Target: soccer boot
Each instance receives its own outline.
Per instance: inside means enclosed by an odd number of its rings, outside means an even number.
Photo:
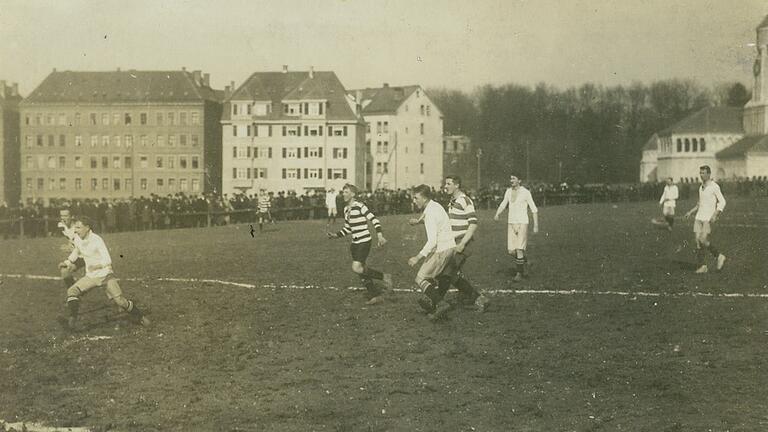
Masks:
[[[708,266],[706,265],[702,265],[694,272],[697,274],[703,274],[708,272]]]
[[[718,271],[721,271],[724,265],[726,260],[726,256],[722,254],[719,254],[717,258],[717,267],[716,267]]]
[[[521,273],[518,272],[513,279],[514,282],[518,282],[522,281],[522,277]]]
[[[423,294],[417,299],[417,302],[422,309],[425,313],[430,314],[435,311],[435,306],[431,299],[427,296],[427,295]]]
[[[384,298],[380,293],[379,295],[372,297],[368,300],[367,300],[365,304],[368,305],[375,305],[380,304],[384,302]]]
[[[387,289],[392,290],[393,286],[393,282],[392,275],[388,273],[384,273],[382,281],[384,285],[385,285]]]
[[[71,332],[75,332],[77,328],[77,317],[71,316],[70,315],[67,319],[66,324],[66,329]]]
[[[486,311],[490,302],[489,298],[483,295],[480,295],[475,301],[475,310],[480,313],[482,313]]]
[[[151,323],[151,321],[145,316],[143,316],[139,319],[138,324],[144,327],[146,327],[150,325]]]
[[[451,307],[449,303],[445,301],[440,301],[435,308],[434,312],[428,315],[428,318],[433,322],[441,320],[447,317],[447,314]]]

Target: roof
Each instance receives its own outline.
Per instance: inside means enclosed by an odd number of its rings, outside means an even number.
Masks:
[[[387,86],[379,88],[369,88],[357,90],[350,90],[350,95],[355,96],[360,90],[362,100],[360,102],[363,107],[363,115],[395,113],[405,100],[418,89],[421,87],[417,85],[412,85],[408,86]],[[366,100],[371,102],[366,104]]]
[[[741,157],[750,152],[768,152],[768,135],[758,135],[756,136],[751,136],[745,137],[726,148],[720,151],[716,154],[716,158],[721,159],[728,159]]]
[[[93,103],[148,102],[165,103],[194,102],[206,100],[217,100],[215,91],[208,86],[203,85],[202,80],[196,81],[192,72],[183,71],[139,71],[133,70],[100,72],[54,71],[21,103],[25,105],[41,103]]]
[[[643,151],[656,150],[658,149],[658,136],[657,134],[653,134],[650,139],[646,142],[642,149]]]
[[[347,92],[333,71],[316,71],[311,78],[309,71],[292,71],[288,72],[255,72],[226,100],[221,120],[229,120],[231,117],[230,100],[249,101],[269,101],[278,106],[284,101],[313,100],[324,100],[328,102],[325,118],[331,120],[348,120],[357,121],[357,117],[346,98]],[[284,115],[282,108],[271,111],[267,118],[276,120],[283,119],[293,119],[297,117]]]
[[[766,27],[768,27],[768,14],[762,21],[758,27],[757,27],[758,29]]]
[[[689,116],[670,127],[659,132],[658,136],[668,136],[674,134],[697,133],[735,133],[739,134],[744,133],[742,121],[743,109],[732,107],[707,107]]]

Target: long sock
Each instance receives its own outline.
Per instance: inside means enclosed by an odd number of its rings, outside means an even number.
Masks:
[[[665,219],[669,226],[672,227],[674,223],[674,218],[671,216],[666,216]]]
[[[70,317],[75,317],[75,319],[78,315],[80,303],[79,299],[75,297],[74,297],[67,299],[67,305]]]
[[[74,285],[75,281],[73,277],[71,276],[67,276],[69,277],[63,278],[63,283],[65,288],[68,288]]]
[[[383,273],[377,270],[367,267],[366,266],[364,273],[362,274],[371,279],[380,280],[384,279],[383,278]]]
[[[452,283],[459,291],[459,293],[466,297],[469,300],[473,301],[480,295],[471,284],[468,280],[463,277],[459,277]]]
[[[262,232],[263,230],[263,222],[259,222],[259,231]]]
[[[716,247],[712,244],[711,243],[708,247],[709,252],[713,255],[711,256],[717,257],[719,256],[719,252]]]
[[[519,258],[515,260],[516,268],[516,272],[521,274],[524,272],[525,258]]]
[[[696,256],[698,265],[700,266],[704,265],[705,257],[705,252],[703,248],[699,247],[696,252]]]
[[[450,288],[452,282],[452,278],[447,276],[441,276],[437,278],[437,283],[438,283],[435,296],[440,300],[444,299],[446,294]]]
[[[363,285],[366,289],[369,296],[373,297],[377,296],[381,294],[381,289],[376,287],[372,280],[364,274],[359,275],[361,281]]]
[[[437,304],[441,298],[438,291],[438,286],[432,283],[432,281],[422,281],[422,287],[424,287],[424,294],[431,300],[433,305]]]

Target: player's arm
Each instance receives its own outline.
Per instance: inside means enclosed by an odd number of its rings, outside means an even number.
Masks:
[[[422,224],[424,220],[424,213],[420,214],[419,218],[410,218],[407,222],[411,225],[415,225]]]
[[[99,263],[91,266],[86,269],[89,271],[93,271],[100,270],[106,268],[111,267],[112,262],[111,257],[105,243],[101,239],[97,244],[97,253],[99,257]]]
[[[465,207],[468,225],[467,231],[461,241],[457,245],[456,249],[458,252],[462,252],[466,246],[473,237],[478,227],[478,220],[473,203],[469,200],[465,200]]]
[[[537,234],[539,230],[538,215],[538,209],[533,200],[532,196],[529,191],[527,198],[527,202],[531,212],[533,220],[533,232]]]
[[[510,194],[511,194],[509,189],[508,188],[504,195],[504,197],[497,210],[494,217],[494,220],[499,220],[500,215],[504,210],[508,204],[510,199]]]
[[[667,188],[665,188],[659,201],[659,205],[663,205],[663,204],[666,200]]]
[[[684,217],[687,218],[689,217],[698,210],[699,206],[699,205],[698,201],[697,204],[690,210],[686,213]]]
[[[345,236],[351,233],[352,232],[351,227],[348,220],[345,217],[345,221],[343,226],[338,232],[334,233],[328,232],[326,233],[329,239],[340,238]]]
[[[725,199],[719,187],[719,185],[715,191],[715,194],[717,202],[716,207],[716,211],[711,220],[712,224],[717,221],[724,210],[726,203]]]
[[[387,241],[383,234],[381,224],[377,217],[369,210],[365,204],[361,204],[361,213],[365,216],[368,221],[372,223],[377,234],[378,242],[378,246],[383,246]]]

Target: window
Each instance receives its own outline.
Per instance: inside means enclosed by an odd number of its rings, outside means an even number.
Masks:
[[[45,144],[44,143],[43,135],[38,135],[37,134],[36,139],[37,146],[41,147]]]
[[[191,159],[191,168],[194,169],[198,169],[199,167],[199,160],[198,156],[192,156]]]
[[[75,178],[75,190],[79,191],[82,190],[82,178]]]
[[[388,133],[388,121],[384,121],[383,124],[383,133]]]
[[[113,190],[118,191],[121,189],[121,183],[120,179],[113,179]]]
[[[382,153],[383,147],[382,143],[381,141],[377,141],[376,152],[378,154]]]
[[[376,173],[381,175],[383,167],[382,166],[382,162],[377,162],[376,165]]]
[[[131,125],[132,123],[132,114],[130,113],[125,113],[124,117],[124,121],[125,125]]]
[[[172,125],[171,126],[175,125],[175,113],[171,112],[169,112],[168,114],[167,112],[168,125]]]
[[[196,192],[200,191],[200,183],[198,179],[192,179],[191,182],[192,191]]]
[[[142,178],[141,180],[140,178],[140,189],[142,190],[146,190],[147,188],[147,180],[146,178]]]
[[[311,158],[316,158],[320,157],[320,148],[314,147],[310,148],[308,150],[307,156]]]
[[[179,168],[184,169],[188,168],[187,167],[187,157],[185,156],[179,156]]]
[[[156,181],[157,186],[158,188],[162,188],[164,185],[164,179],[160,178],[159,177]]]
[[[98,185],[98,181],[96,178],[92,178],[90,184],[91,182],[91,190],[93,191],[97,190]]]
[[[366,125],[366,131],[369,135],[371,132],[371,126],[369,122],[367,122]]]
[[[59,190],[66,190],[66,178],[60,178],[59,181]]]
[[[200,121],[199,113],[195,111],[196,112],[192,112],[190,118],[192,126],[193,125],[199,125]]]
[[[147,137],[146,135],[141,135],[140,138],[140,143],[141,147],[147,147],[148,142]]]
[[[59,146],[64,147],[66,144],[66,139],[65,135],[61,134],[60,136],[59,134]]]
[[[147,113],[140,113],[140,124],[143,125],[147,125]]]
[[[187,146],[187,135],[183,134],[179,136],[179,140],[180,146]]]
[[[233,103],[232,106],[232,115],[234,116],[238,115],[238,105],[235,103]]]
[[[156,116],[156,125],[160,126],[164,124],[163,123],[164,117],[162,113],[157,113]]]
[[[238,130],[237,125],[233,125],[232,128],[232,135],[233,137],[237,137],[238,135]]]
[[[319,179],[320,175],[321,169],[308,169],[306,174],[306,178],[311,179]]]
[[[386,175],[388,172],[388,164],[389,163],[385,162],[383,164],[383,171]]]
[[[163,135],[158,135],[156,138],[158,147],[165,147],[165,136]]]
[[[679,137],[677,140],[677,152],[682,152],[682,141]]]
[[[48,190],[51,191],[55,190],[55,188],[56,182],[54,178],[49,178],[48,185]]]
[[[34,161],[32,157],[30,156],[26,156],[25,160],[25,164],[26,168],[31,169],[35,168],[34,167]]]
[[[161,169],[163,168],[163,162],[164,158],[161,156],[157,156],[156,159],[156,168]]]
[[[383,153],[386,154],[388,153],[388,141],[384,141],[383,144]]]
[[[424,123],[420,123],[420,134],[423,135],[424,135],[425,128],[424,127]]]
[[[272,154],[271,153],[271,148],[266,148],[262,147],[257,149],[257,157],[260,158],[271,158]]]
[[[382,133],[382,122],[378,120],[376,128],[376,132],[379,134]]]
[[[176,136],[174,135],[169,135],[168,138],[168,146],[171,147],[175,147],[176,143]]]
[[[102,147],[108,147],[109,145],[109,136],[102,136]]]
[[[331,179],[346,179],[347,170],[345,169],[330,169],[329,167],[328,172],[328,178]]]
[[[97,123],[97,114],[95,113],[90,113],[90,124],[92,125],[96,125]]]
[[[127,148],[131,148],[133,144],[133,136],[131,135],[127,135],[123,138],[125,138],[125,147]]]
[[[420,144],[420,154],[424,154],[424,144],[422,141]]]
[[[27,148],[31,148],[32,146],[32,137],[28,135],[25,138],[26,149]]]
[[[700,150],[701,152],[705,152],[706,150],[706,143],[704,138],[701,138],[700,141]]]
[[[25,180],[26,190],[28,191],[32,191],[33,189],[33,185],[32,178],[26,178]]]
[[[297,153],[298,155],[297,148],[284,148],[284,158],[297,158]]]
[[[171,190],[175,189],[176,185],[176,179],[174,178],[169,178],[168,181],[168,186]]]
[[[44,179],[42,178],[38,178],[37,181],[37,189],[41,191],[44,189]]]
[[[56,167],[56,158],[53,156],[49,156],[47,160],[47,167],[51,169],[55,169]]]
[[[236,146],[237,152],[237,158],[239,159],[243,159],[247,158],[247,150],[248,150],[247,146]]]
[[[346,159],[347,157],[347,149],[345,148],[334,148],[333,151],[333,158],[336,159]]]
[[[58,167],[61,169],[66,168],[66,157],[64,156],[60,156],[58,159]]]
[[[286,178],[289,179],[297,179],[298,177],[297,169],[288,169],[286,172]]]
[[[75,156],[74,159],[74,167],[77,168],[81,168],[83,167],[82,158],[81,156]]]
[[[90,159],[90,165],[91,169],[95,169],[98,168],[98,160],[96,156],[91,156]]]
[[[179,183],[180,183],[180,190],[183,191],[187,191],[187,179],[183,178],[182,178]]]
[[[247,177],[247,172],[246,168],[237,168],[237,174],[236,178],[239,179],[246,179]]]
[[[132,178],[125,178],[124,181],[124,188],[125,190],[133,192],[132,189]]]
[[[429,116],[431,115],[431,108],[428,104],[426,107],[426,115]]]
[[[54,135],[48,135],[48,145],[49,147],[53,147],[55,144],[55,140]]]
[[[106,113],[102,113],[101,116],[101,124],[104,125],[109,125],[109,114]]]
[[[145,155],[140,155],[140,168],[148,168],[148,157]]]
[[[697,138],[693,138],[692,141],[692,150],[693,152],[697,152],[698,150],[698,140]]]
[[[107,156],[102,156],[101,161],[101,168],[103,169],[107,169],[109,166],[109,157]]]
[[[120,169],[121,168],[121,164],[122,158],[119,156],[113,156],[113,160],[112,167],[116,169]]]
[[[180,112],[179,115],[179,124],[185,126],[187,125],[187,113],[185,112]]]
[[[420,174],[424,174],[424,163],[420,163]]]
[[[115,125],[119,125],[120,123],[120,114],[118,113],[114,113],[113,116],[113,124]]]
[[[684,139],[685,152],[690,152],[690,140],[687,138]]]
[[[121,136],[117,135],[112,137],[112,142],[114,146],[118,148],[121,147],[122,139],[121,141]]]
[[[102,190],[109,190],[109,179],[107,178],[102,178]]]
[[[132,157],[130,156],[125,156],[124,161],[124,168],[129,169],[133,168],[132,167]]]
[[[197,147],[199,144],[199,139],[198,135],[191,135],[191,146],[193,147]]]
[[[167,164],[169,169],[175,169],[176,164],[176,160],[175,156],[168,156],[168,162]]]
[[[254,175],[254,177],[261,179],[267,178],[267,169],[265,168],[255,168],[256,172]]]

